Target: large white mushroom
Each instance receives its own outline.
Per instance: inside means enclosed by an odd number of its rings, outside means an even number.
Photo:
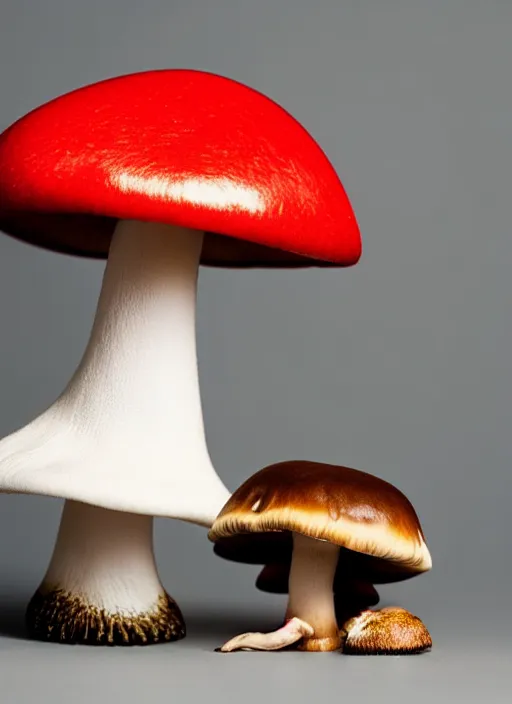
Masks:
[[[243,267],[351,266],[358,261],[361,250],[359,229],[342,184],[321,148],[295,119],[267,97],[232,80],[200,71],[164,70],[122,76],[78,89],[41,106],[12,125],[0,137],[0,227],[6,234],[52,251],[107,260],[97,312],[87,348],[77,370],[59,398],[37,418],[0,442],[0,490],[66,498],[55,550],[47,572],[27,611],[28,628],[35,637],[63,642],[143,644],[182,638],[186,628],[179,608],[163,589],[155,563],[152,540],[152,517],[164,515],[209,527],[230,494],[212,465],[205,438],[198,376],[195,333],[197,279],[200,265]]]

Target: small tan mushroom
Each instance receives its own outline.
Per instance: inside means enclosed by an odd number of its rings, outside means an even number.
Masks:
[[[343,625],[347,635],[343,647],[343,653],[354,655],[392,655],[417,654],[432,648],[432,640],[429,632],[421,620],[416,616],[401,607],[387,607],[378,611],[366,610]]]
[[[340,649],[342,641],[336,617],[333,591],[341,550],[357,553],[392,567],[398,578],[410,577],[431,569],[431,559],[419,520],[411,503],[398,489],[381,479],[356,469],[305,461],[289,461],[268,466],[249,478],[229,499],[211,528],[209,538],[218,545],[235,540],[238,552],[245,541],[249,552],[252,538],[258,544],[258,535],[267,534],[268,542],[275,536],[277,542],[282,542],[283,533],[290,533],[293,546],[289,576],[289,596],[284,634],[280,628],[278,642],[284,648],[296,642],[298,649],[310,651],[330,651]],[[276,649],[276,632],[269,634],[244,634],[224,645],[220,650],[249,649]],[[223,553],[229,554],[229,546]]]

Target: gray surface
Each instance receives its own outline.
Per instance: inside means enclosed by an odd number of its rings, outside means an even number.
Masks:
[[[129,701],[175,697],[176,701],[223,701],[241,690],[244,701],[307,701],[323,692],[383,701],[509,701],[512,620],[507,601],[510,589],[511,409],[511,211],[512,155],[511,122],[512,4],[506,1],[334,0],[204,0],[131,2],[3,0],[0,33],[0,126],[4,126],[39,103],[83,83],[134,70],[168,66],[204,68],[242,80],[278,100],[309,128],[333,160],[353,201],[364,237],[364,258],[356,268],[344,271],[264,272],[203,271],[200,280],[198,335],[205,418],[212,455],[220,475],[231,488],[265,463],[296,457],[337,462],[365,469],[396,483],[416,504],[434,558],[432,573],[383,591],[383,601],[403,604],[424,618],[436,642],[432,654],[415,658],[360,660],[333,655],[255,654],[218,655],[211,650],[239,628],[264,625],[280,615],[283,599],[259,594],[252,587],[257,570],[216,560],[201,528],[158,520],[157,553],[164,583],[184,607],[191,633],[184,643],[139,650],[95,650],[28,643],[20,632],[23,605],[46,568],[59,518],[60,502],[38,497],[0,496],[0,632],[0,674],[2,702]],[[52,255],[0,237],[0,434],[7,434],[42,410],[60,391],[79,360],[90,329],[103,265]]]

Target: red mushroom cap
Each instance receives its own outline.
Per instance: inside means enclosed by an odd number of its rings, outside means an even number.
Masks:
[[[350,266],[357,262],[361,254],[361,239],[356,219],[342,184],[322,149],[301,125],[276,103],[254,90],[227,78],[195,70],[155,70],[105,80],[58,97],[26,115],[0,135],[0,228],[12,236],[54,251],[102,259],[106,256],[117,219],[133,219],[173,224],[206,232],[202,263],[219,266]]]

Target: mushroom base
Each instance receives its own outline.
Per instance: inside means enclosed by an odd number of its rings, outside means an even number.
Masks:
[[[26,623],[30,636],[35,639],[66,644],[139,646],[174,641],[184,638],[186,634],[186,628],[183,616],[176,602],[167,594],[162,594],[155,605],[154,609],[130,615],[125,613],[110,613],[86,602],[82,597],[73,594],[57,587],[51,587],[43,584],[31,599],[26,612]]]
[[[180,610],[172,598],[168,596],[158,574],[153,547],[153,521],[150,517],[106,510],[69,501],[65,503],[56,543],[48,569],[28,607],[27,622],[30,633],[35,638],[66,643],[75,643],[140,645],[175,640],[185,635],[185,627]]]
[[[330,637],[315,638],[315,637],[302,639],[304,640],[297,645],[297,650],[307,652],[330,652],[340,650],[342,646],[342,636],[338,633]]]

